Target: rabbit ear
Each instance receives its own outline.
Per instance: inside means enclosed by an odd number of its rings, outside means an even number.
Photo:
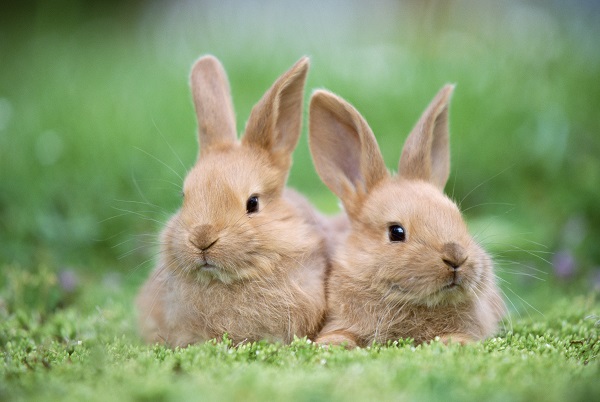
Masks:
[[[311,96],[310,109],[309,144],[316,169],[323,182],[341,199],[348,214],[355,215],[359,210],[368,192],[378,183],[389,176],[376,140],[370,128],[364,119],[350,104],[333,94],[319,89]]]
[[[267,151],[273,164],[287,171],[291,164],[291,156],[296,146],[301,132],[304,86],[310,61],[307,57],[303,57],[289,70],[280,77],[253,108],[248,121],[245,134],[241,144],[259,147]]]
[[[218,144],[230,144],[236,141],[237,137],[236,130],[236,125],[228,79],[226,74],[220,62],[214,56],[208,55],[198,59],[192,68],[190,79],[192,92],[198,123],[198,130],[201,153]]]
[[[425,111],[405,142],[399,164],[399,176],[406,178],[423,180],[433,184],[443,191],[445,185],[448,179],[450,170],[449,133],[448,124],[448,109],[451,96],[455,85],[445,85],[438,93]]]

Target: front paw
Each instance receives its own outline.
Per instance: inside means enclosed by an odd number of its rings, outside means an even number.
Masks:
[[[327,347],[331,345],[336,346],[343,346],[349,349],[353,349],[357,347],[357,341],[355,335],[346,331],[341,330],[337,330],[319,335],[315,341],[316,343]]]
[[[463,345],[474,342],[475,340],[473,337],[465,334],[455,333],[451,334],[446,334],[439,337],[440,341],[447,345],[451,343],[457,343]]]

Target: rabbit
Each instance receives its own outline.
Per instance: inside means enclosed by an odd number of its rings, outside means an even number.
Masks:
[[[235,343],[264,340],[289,343],[296,337],[314,338],[323,324],[326,306],[324,280],[328,266],[327,245],[323,237],[325,223],[304,197],[285,186],[292,159],[301,131],[304,84],[309,66],[309,59],[304,57],[276,81],[252,110],[241,140],[237,139],[235,120],[228,79],[222,65],[215,57],[209,55],[198,59],[191,70],[191,87],[198,123],[200,149],[197,162],[184,180],[182,206],[168,222],[161,235],[160,257],[155,269],[140,291],[136,301],[141,335],[148,342],[161,342],[176,348],[221,337],[225,334]]]
[[[449,101],[455,86],[446,84],[432,101],[405,142],[396,175],[391,175],[386,168],[375,137],[367,123],[357,110],[341,98],[324,90],[316,90],[310,101],[309,120],[309,144],[315,167],[322,180],[340,199],[349,220],[349,229],[342,232],[331,262],[332,266],[326,283],[328,307],[326,322],[315,342],[327,345],[344,345],[349,348],[369,346],[375,342],[382,344],[401,338],[411,338],[418,344],[439,338],[444,342],[466,343],[483,339],[493,334],[505,313],[505,306],[495,279],[492,259],[469,234],[458,207],[442,192],[449,176],[450,162],[448,120]]]

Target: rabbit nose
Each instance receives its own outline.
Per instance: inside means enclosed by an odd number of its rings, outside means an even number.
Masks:
[[[213,246],[218,240],[213,226],[208,224],[203,225],[199,225],[194,227],[190,234],[189,239],[194,246],[202,251],[206,250]]]
[[[452,269],[456,270],[462,266],[467,259],[467,255],[465,249],[457,243],[451,242],[445,244],[442,249],[442,259],[444,263]]]

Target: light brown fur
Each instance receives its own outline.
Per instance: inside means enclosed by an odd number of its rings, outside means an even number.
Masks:
[[[342,201],[350,223],[350,229],[342,234],[334,255],[331,272],[327,282],[328,316],[324,327],[317,339],[317,343],[364,347],[374,342],[383,343],[401,338],[413,338],[418,344],[439,337],[444,341],[465,342],[483,339],[494,333],[505,310],[495,279],[492,260],[469,234],[458,207],[442,193],[449,174],[448,105],[453,86],[446,86],[436,96],[407,139],[400,159],[398,176],[389,176],[373,133],[361,115],[344,100],[324,90],[313,94],[310,107],[310,146],[317,171],[325,183]],[[406,234],[406,241],[390,241],[389,228],[393,225],[402,225]]]
[[[228,335],[235,343],[264,339],[289,343],[295,336],[315,337],[322,325],[325,311],[324,275],[328,264],[321,218],[302,196],[284,187],[291,164],[291,155],[297,143],[301,130],[303,89],[309,61],[305,57],[278,79],[253,110],[241,141],[236,139],[235,122],[227,77],[218,60],[211,56],[205,56],[197,61],[192,70],[191,85],[199,126],[200,153],[198,161],[185,179],[183,206],[168,222],[162,233],[160,258],[154,272],[143,286],[137,299],[141,332],[147,342],[163,342],[173,346],[182,346]],[[254,195],[259,196],[259,212],[246,213],[247,200]]]

